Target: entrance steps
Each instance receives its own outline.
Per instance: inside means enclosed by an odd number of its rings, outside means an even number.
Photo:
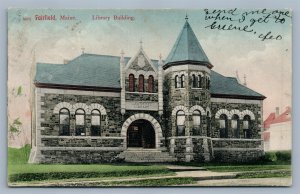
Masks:
[[[167,152],[164,152],[160,150],[154,149],[142,149],[136,148],[138,149],[132,148],[130,148],[126,150],[119,155],[120,158],[124,158],[125,162],[148,163],[147,162],[151,163],[166,162],[172,162],[176,161],[176,158],[172,156]]]

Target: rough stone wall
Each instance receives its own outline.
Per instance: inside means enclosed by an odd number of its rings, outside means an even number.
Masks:
[[[220,162],[247,162],[258,159],[260,157],[264,154],[262,144],[262,140],[258,139],[222,139],[218,138],[216,139],[212,139],[213,144],[214,160]]]
[[[79,150],[73,149],[75,150],[42,150],[41,153],[44,157],[41,163],[63,163],[63,164],[67,163],[72,164],[72,163],[77,164],[85,164],[98,163],[96,164],[102,163],[121,162],[121,161],[118,157],[118,155],[122,152],[120,151],[114,151],[84,150]]]
[[[261,105],[257,104],[236,103],[226,103],[218,102],[220,103],[212,102],[211,105],[211,110],[212,114],[211,121],[212,137],[215,138],[219,138],[220,136],[219,124],[219,120],[215,118],[215,114],[221,109],[225,109],[229,111],[236,109],[240,111],[249,110],[254,113],[255,119],[256,120],[251,121],[250,124],[250,128],[252,132],[251,137],[253,139],[260,139],[261,137],[261,132],[262,120]],[[229,139],[234,137],[234,132],[232,128],[231,127],[231,123],[229,118],[228,121],[228,135]],[[243,119],[244,118],[240,118],[239,127],[240,131],[239,136],[242,137],[243,135],[243,123],[241,119]]]
[[[42,104],[41,109],[45,111],[40,117],[45,120],[41,122],[41,126],[44,129],[41,131],[41,135],[54,135],[59,136],[59,114],[54,114],[53,110],[56,105],[61,102],[67,102],[71,104],[79,103],[83,103],[87,105],[94,103],[100,104],[105,107],[107,114],[106,118],[101,117],[101,136],[120,136],[121,126],[122,126],[120,110],[120,97],[113,97],[80,95],[60,94],[56,94],[46,93],[41,98]],[[85,119],[86,125],[86,135],[88,136],[90,135],[91,121],[91,115],[87,114]],[[74,135],[75,133],[75,115],[71,114],[70,117],[70,126],[71,134]]]
[[[125,99],[131,101],[147,101],[158,102],[158,97],[157,93],[152,94],[138,93],[126,93],[125,95]]]
[[[234,163],[247,162],[254,161],[260,158],[264,153],[262,149],[258,149],[256,150],[214,150],[214,160],[218,162],[226,162]]]
[[[213,147],[216,148],[259,148],[261,146],[262,142],[263,141],[259,139],[253,140],[234,139],[214,139],[212,140],[213,144]]]
[[[208,132],[207,131],[206,112],[206,108],[210,108],[210,91],[207,89],[205,84],[202,85],[202,88],[192,88],[192,80],[191,71],[185,71],[185,88],[175,88],[175,81],[174,74],[177,72],[170,72],[164,76],[164,87],[163,91],[164,97],[164,114],[166,122],[166,128],[171,129],[167,132],[169,137],[176,135],[176,116],[172,114],[172,110],[177,106],[183,106],[187,108],[187,110],[196,105],[200,106],[204,109],[204,113],[205,114],[201,113],[201,133],[196,135],[207,136]],[[186,136],[193,135],[193,130],[192,132],[193,124],[192,114],[186,112],[186,119],[185,126],[186,124],[185,133]]]
[[[73,138],[49,137],[43,137],[41,140],[42,144],[47,147],[120,147],[121,144],[122,146],[123,140],[124,139],[108,138],[94,138],[96,137],[88,138]]]

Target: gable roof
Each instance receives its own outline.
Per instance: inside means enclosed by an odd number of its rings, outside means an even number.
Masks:
[[[47,87],[54,85],[61,87],[69,86],[70,87],[80,86],[81,88],[92,89],[99,88],[97,89],[109,88],[120,89],[120,57],[118,56],[99,55],[91,54],[81,54],[81,55],[65,64],[58,64],[38,63],[35,79],[35,85]],[[226,77],[211,70],[211,90],[212,96],[239,96],[244,97],[265,98],[264,96],[238,83],[235,78]],[[150,60],[157,70],[158,67],[158,60]],[[124,57],[126,64],[131,59],[128,57]]]
[[[153,70],[153,71],[157,72],[158,66],[158,65],[157,61],[155,60],[153,60],[149,59],[149,58],[144,51],[142,47],[141,46],[138,52],[137,52],[135,56],[131,58],[125,68],[127,69],[130,68],[130,67],[135,60],[138,60],[138,58],[141,54],[142,55],[144,56],[146,60],[149,64]],[[155,61],[157,64],[155,65],[154,66],[153,61]]]
[[[251,89],[239,83],[236,78],[230,77],[226,77],[214,71],[211,71],[211,91],[212,97],[222,97],[248,99],[248,97],[252,97],[254,99],[265,99],[266,97],[259,93],[258,93]]]
[[[286,107],[286,109],[283,113],[276,117],[275,113],[274,112],[270,114],[266,120],[264,122],[264,128],[266,129],[270,128],[270,125],[278,123],[282,123],[286,122],[291,121],[291,107]]]
[[[270,125],[275,118],[276,117],[274,112],[270,114],[264,122],[264,129],[266,129],[270,128]]]
[[[187,20],[186,21],[172,49],[167,58],[164,66],[167,66],[173,63],[184,62],[188,61],[190,63],[197,62],[201,62],[205,64],[210,64],[209,60],[201,46],[196,36]]]

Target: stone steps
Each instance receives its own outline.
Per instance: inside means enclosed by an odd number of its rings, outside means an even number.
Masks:
[[[119,157],[124,159],[127,162],[147,163],[148,162],[152,163],[161,162],[173,162],[177,160],[167,152],[162,152],[161,150],[151,149],[128,149],[120,154]]]

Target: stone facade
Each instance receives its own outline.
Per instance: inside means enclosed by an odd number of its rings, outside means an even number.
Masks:
[[[212,66],[198,44],[186,43],[194,47],[186,52],[197,51],[193,60],[181,60],[173,53],[164,62],[160,56],[160,61],[150,60],[141,47],[135,56],[126,62],[123,52],[119,58],[119,72],[120,77],[119,86],[114,88],[104,87],[57,85],[37,81],[35,91],[35,119],[33,135],[33,146],[29,162],[36,163],[98,163],[127,161],[132,162],[157,162],[190,161],[205,162],[215,161],[224,162],[243,162],[257,159],[263,154],[262,141],[260,137],[262,126],[262,101],[264,97],[243,86],[230,78],[230,83],[237,84],[228,90],[236,90],[236,87],[244,87],[240,92],[247,90],[250,95],[241,95],[238,90],[234,95],[228,95],[225,87],[221,93],[214,92],[218,83],[212,83],[213,75]],[[191,31],[190,27],[187,22],[183,30],[189,30],[185,34],[190,34],[189,38],[195,36]],[[192,39],[182,39],[196,42],[197,38]],[[193,56],[192,52],[187,57]],[[177,52],[176,48],[171,52]],[[110,61],[112,57],[105,59]],[[176,43],[175,47],[181,45]],[[104,84],[106,80],[102,80]]]

